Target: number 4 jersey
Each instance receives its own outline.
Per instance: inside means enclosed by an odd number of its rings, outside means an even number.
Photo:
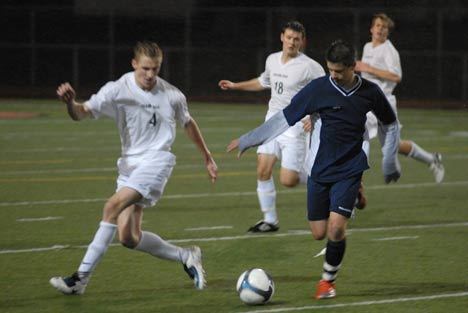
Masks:
[[[271,88],[271,97],[267,114],[266,120],[270,118],[275,113],[283,109],[290,104],[292,97],[312,80],[325,75],[323,67],[317,62],[302,53],[291,59],[287,63],[282,63],[281,58],[284,52],[280,51],[269,55],[266,61],[265,70],[258,78],[261,85],[265,88]],[[284,134],[292,137],[296,137],[303,133],[302,126],[299,121],[296,125],[287,130]]]
[[[133,71],[122,76],[119,80],[110,82],[105,85],[85,103],[95,118],[106,116],[115,120],[119,130],[122,150],[122,157],[142,155],[148,152],[163,151],[169,151],[176,136],[176,120],[183,126],[191,119],[188,111],[186,99],[180,90],[159,77],[153,89],[149,91],[145,91],[138,86]]]

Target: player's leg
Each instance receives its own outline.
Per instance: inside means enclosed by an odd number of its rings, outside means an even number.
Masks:
[[[425,150],[418,145],[414,142],[409,140],[401,140],[399,147],[399,153],[424,163],[428,165],[430,169],[434,176],[434,178],[437,183],[441,183],[443,180],[445,172],[442,162],[442,157],[440,153],[431,153]]]
[[[69,277],[54,277],[50,279],[50,283],[61,292],[65,294],[83,294],[91,275],[95,268],[102,258],[107,250],[115,235],[117,227],[117,219],[121,211],[141,199],[141,194],[130,188],[125,187],[116,192],[106,203],[103,210],[103,218],[95,235],[87,250],[77,271]]]
[[[278,224],[278,218],[276,210],[276,190],[272,174],[273,168],[277,160],[277,156],[275,155],[276,143],[273,141],[268,144],[260,146],[258,150],[257,159],[257,192],[260,208],[263,214],[263,219],[248,229],[249,232],[267,232],[276,231],[279,229]]]
[[[307,182],[308,173],[304,173],[305,160],[307,149],[307,140],[308,136],[300,136],[292,138],[285,135],[278,136],[278,143],[281,153],[281,160],[280,181],[283,186],[288,187],[295,187],[302,181],[305,185]]]
[[[333,184],[330,190],[330,214],[327,226],[327,240],[326,251],[324,260],[322,278],[318,284],[316,294],[317,299],[331,298],[336,296],[335,285],[335,281],[345,253],[346,245],[346,239],[345,234],[348,221],[352,214],[355,200],[357,196],[361,181],[362,175],[359,175]]]
[[[118,233],[120,242],[126,247],[147,253],[158,258],[163,259],[181,262],[187,272],[193,280],[197,289],[202,289],[206,283],[204,276],[204,271],[201,262],[201,250],[197,247],[183,248],[169,243],[156,234],[151,232],[142,230],[141,225],[143,214],[143,206],[137,205],[132,205],[124,210],[120,215],[118,219]]]

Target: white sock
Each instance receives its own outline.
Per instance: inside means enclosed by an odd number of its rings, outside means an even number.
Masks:
[[[78,269],[78,273],[80,278],[87,279],[93,271],[107,250],[114,237],[115,233],[116,233],[117,225],[101,221],[98,229],[91,244],[88,247],[85,255]]]
[[[429,165],[434,161],[434,157],[433,154],[426,151],[419,146],[415,143],[411,141],[412,148],[409,154],[407,155],[412,158],[425,163]]]
[[[159,236],[151,232],[143,231],[141,237],[140,241],[135,248],[135,250],[143,251],[152,255],[159,258],[168,260],[179,261],[185,264],[188,258],[188,251],[182,248],[171,244],[166,241]]]
[[[268,180],[264,181],[257,180],[257,192],[261,210],[264,215],[264,221],[268,223],[275,224],[278,220],[276,210],[276,192],[273,177]]]

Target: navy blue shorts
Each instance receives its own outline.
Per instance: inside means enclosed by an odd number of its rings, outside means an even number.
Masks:
[[[362,174],[360,174],[337,182],[329,183],[320,183],[313,180],[309,175],[307,186],[307,197],[308,219],[310,221],[327,220],[331,211],[350,218],[353,210],[355,202],[361,182]]]

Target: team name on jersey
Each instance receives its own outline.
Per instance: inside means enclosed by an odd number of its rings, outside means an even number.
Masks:
[[[160,108],[159,107],[159,105],[156,105],[148,103],[149,104],[141,104],[141,106],[147,109],[153,108],[154,109]]]
[[[288,76],[288,75],[280,73],[272,73],[272,77],[273,76],[284,78],[287,78]]]

